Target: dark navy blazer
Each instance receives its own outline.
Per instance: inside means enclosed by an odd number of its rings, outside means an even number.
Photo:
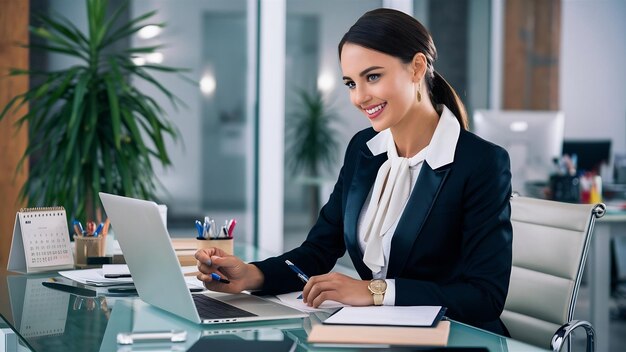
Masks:
[[[468,131],[461,130],[453,162],[434,170],[425,161],[392,239],[387,276],[396,282],[395,305],[441,305],[448,308],[446,315],[450,318],[501,334],[509,335],[499,318],[503,309],[508,290],[512,256],[512,229],[510,219],[511,174],[509,157],[504,149],[481,139]],[[359,247],[357,224],[360,213],[375,180],[379,167],[387,158],[386,152],[374,157],[365,143],[377,134],[371,127],[356,134],[348,145],[343,166],[329,200],[321,210],[316,223],[301,246],[280,256],[254,263],[265,275],[263,293],[275,294],[301,290],[304,285],[283,261],[288,258],[310,276],[328,273],[347,250],[360,277],[365,280],[372,279],[372,274],[362,261],[363,254]]]

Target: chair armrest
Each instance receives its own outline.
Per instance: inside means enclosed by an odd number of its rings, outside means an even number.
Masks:
[[[569,337],[569,336],[573,330],[579,327],[583,327],[585,330],[587,338],[587,343],[586,352],[593,352],[595,349],[595,331],[593,327],[589,322],[580,320],[572,320],[559,328],[552,337],[550,346],[552,350],[556,352],[561,350],[564,343]]]

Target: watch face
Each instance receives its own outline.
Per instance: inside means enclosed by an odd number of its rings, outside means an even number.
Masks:
[[[375,293],[384,293],[386,289],[387,284],[386,283],[384,280],[374,280],[370,282],[370,289]]]

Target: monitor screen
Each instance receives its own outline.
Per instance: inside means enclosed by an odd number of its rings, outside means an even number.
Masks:
[[[610,154],[611,140],[564,140],[562,154],[565,155],[576,155],[577,159],[577,172],[583,172],[587,171],[599,174],[601,165],[604,164],[609,164],[610,158]]]
[[[504,148],[508,151],[511,161],[512,185],[513,191],[525,195],[531,195],[527,184],[535,182],[547,182],[551,173],[555,170],[554,159],[561,156],[564,128],[564,116],[562,112],[556,111],[512,111],[478,110],[474,113],[473,126],[473,131],[480,137]]]

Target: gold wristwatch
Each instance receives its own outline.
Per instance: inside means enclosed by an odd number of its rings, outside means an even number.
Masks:
[[[374,305],[379,306],[383,304],[384,296],[386,291],[387,285],[386,281],[382,279],[374,279],[369,282],[368,289],[372,294],[374,302]]]

